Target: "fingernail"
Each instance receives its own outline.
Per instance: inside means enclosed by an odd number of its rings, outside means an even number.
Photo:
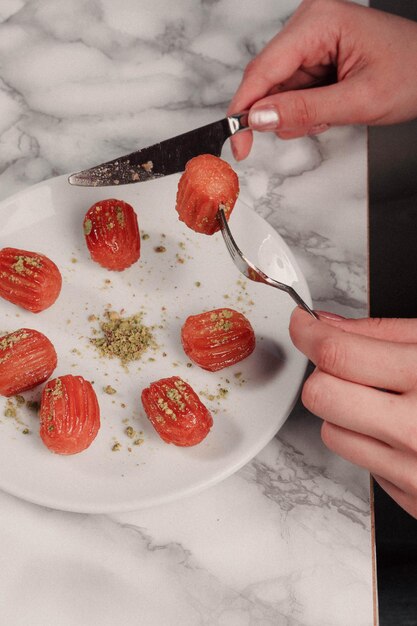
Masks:
[[[310,135],[316,135],[324,132],[330,128],[330,124],[319,124],[310,128],[307,134]]]
[[[318,316],[320,320],[321,318],[330,320],[334,321],[338,321],[346,319],[346,318],[340,315],[331,312],[315,310],[315,312]]]
[[[231,138],[230,141],[230,145],[233,156],[236,161],[240,160],[239,159],[238,152],[233,140],[233,138]]]
[[[267,131],[277,129],[279,122],[279,115],[275,107],[271,106],[257,109],[251,109],[248,120],[249,122],[249,126],[257,130],[263,130]]]
[[[239,152],[238,148],[232,140],[230,142],[231,146],[231,150],[234,158],[236,161],[241,161],[242,159],[242,157]]]

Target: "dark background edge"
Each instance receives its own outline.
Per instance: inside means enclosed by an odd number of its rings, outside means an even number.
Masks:
[[[408,123],[385,127],[373,127],[368,129],[369,239],[369,312],[372,317],[417,317],[417,250],[417,120]],[[376,566],[379,622],[380,626],[417,626],[417,521],[401,509],[373,481],[373,515],[375,527]],[[371,0],[370,6],[417,21],[417,2],[413,0]],[[417,59],[409,59],[416,67]]]

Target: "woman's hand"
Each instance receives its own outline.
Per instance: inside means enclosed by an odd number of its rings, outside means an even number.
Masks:
[[[249,125],[257,131],[272,131],[284,139],[322,132],[332,125],[361,124],[391,124],[411,119],[417,115],[417,90],[416,69],[417,47],[417,22],[341,0],[304,0],[285,26],[247,66],[241,83],[228,109],[229,114],[250,109]],[[252,132],[244,132],[232,138],[232,148],[235,156],[239,161],[248,155],[252,144]]]
[[[293,342],[317,367],[305,383],[302,392],[302,400],[306,408],[323,419],[322,438],[327,447],[349,461],[369,470],[381,487],[406,511],[417,518],[417,319],[367,319],[349,320],[319,312],[320,321],[316,320],[297,307],[291,318],[290,333]]]

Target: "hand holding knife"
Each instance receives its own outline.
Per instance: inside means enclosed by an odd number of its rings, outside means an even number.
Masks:
[[[241,131],[248,129],[248,112],[243,112],[226,117],[218,121],[193,130],[94,167],[70,175],[68,179],[70,184],[81,186],[106,186],[127,184],[146,181],[183,171],[187,162],[192,158],[201,154],[209,154],[220,156],[223,145],[228,138]]]

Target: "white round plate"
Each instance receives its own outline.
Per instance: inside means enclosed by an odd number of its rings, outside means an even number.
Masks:
[[[24,327],[37,329],[48,336],[58,352],[58,365],[53,375],[76,374],[93,381],[101,409],[101,429],[89,449],[75,456],[54,455],[43,445],[38,432],[38,416],[24,405],[17,406],[17,418],[5,417],[6,399],[0,396],[0,488],[25,500],[63,510],[98,513],[133,510],[173,500],[200,490],[228,477],[254,457],[283,425],[297,397],[307,361],[293,346],[288,335],[289,316],[295,305],[286,293],[244,279],[231,260],[219,232],[211,237],[195,233],[178,220],[174,205],[179,176],[120,187],[98,188],[71,187],[63,176],[38,184],[0,203],[0,247],[13,247],[43,253],[56,262],[63,276],[63,290],[54,306],[35,315],[1,299],[0,304],[0,333],[9,332]],[[257,348],[246,360],[214,374],[190,364],[181,347],[180,330],[186,316],[225,306],[239,310],[250,319],[257,337]],[[144,414],[140,399],[141,390],[156,379],[178,374],[190,384],[213,414],[214,426],[205,441],[187,449],[163,443]],[[81,226],[87,209],[98,200],[113,197],[130,202],[137,212],[142,239],[140,261],[124,272],[108,272],[90,259]],[[279,235],[243,201],[238,199],[229,224],[240,248],[270,276],[291,282],[310,305],[309,289],[291,253]],[[156,325],[155,336],[159,347],[125,369],[115,360],[102,359],[90,341],[97,324],[90,316],[102,317],[107,307],[130,315],[143,311],[145,325]],[[128,425],[141,434],[144,443],[135,446],[125,432]],[[41,387],[22,395],[27,399],[40,399]],[[108,384],[117,391],[112,396],[103,391]],[[277,263],[271,251],[286,259]],[[154,251],[162,245],[166,252]],[[226,398],[219,389],[227,389]],[[121,449],[112,450],[117,442]]]

